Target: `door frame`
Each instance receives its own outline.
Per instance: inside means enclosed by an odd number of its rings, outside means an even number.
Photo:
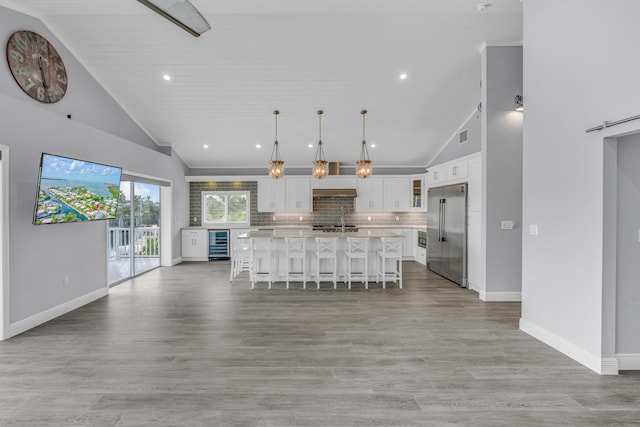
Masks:
[[[173,231],[172,210],[172,180],[157,177],[124,170],[123,169],[122,174],[134,178],[129,181],[135,182],[135,178],[141,178],[139,182],[150,181],[154,181],[160,186],[160,210],[159,229],[160,237],[159,242],[160,266],[172,266],[172,235]],[[107,250],[106,258],[105,275],[107,282],[106,286],[110,287],[131,279],[135,276],[110,284],[108,282],[109,254]],[[108,223],[105,232],[108,233]],[[131,194],[131,202],[133,199],[133,194]],[[133,257],[132,259],[132,269],[133,267]]]
[[[9,325],[10,319],[10,308],[9,303],[10,299],[9,272],[9,238],[10,240],[9,229],[9,147],[0,144],[0,340],[4,340],[8,338]]]

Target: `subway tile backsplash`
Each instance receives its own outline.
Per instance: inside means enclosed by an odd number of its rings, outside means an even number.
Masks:
[[[344,206],[345,223],[363,226],[426,226],[426,212],[355,212],[354,205],[354,199],[337,198],[325,198],[313,199],[313,212],[291,212],[281,213],[257,212],[257,181],[229,182],[190,182],[190,226],[201,226],[202,206],[201,192],[206,191],[250,191],[250,215],[252,227],[286,226],[310,226],[314,224],[340,224],[342,211]]]

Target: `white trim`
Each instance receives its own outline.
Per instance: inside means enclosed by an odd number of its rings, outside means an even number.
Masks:
[[[478,51],[480,55],[488,47],[522,47],[523,45],[523,41],[491,41],[489,42],[484,42]]]
[[[525,319],[520,318],[519,329],[569,357],[597,373],[603,375],[617,375],[619,370],[618,359],[614,358],[601,358],[550,332],[545,329],[540,327]]]
[[[10,238],[9,215],[9,147],[0,145],[0,172],[2,175],[0,178],[0,268],[0,341],[8,338],[10,317],[10,284],[9,280],[10,256],[9,244]]]
[[[160,252],[160,266],[171,266],[173,251],[173,228],[174,222],[178,220],[173,218],[173,186],[159,186],[160,212],[160,219],[159,223],[160,229],[160,244],[159,248]]]
[[[479,290],[479,299],[486,302],[522,302],[522,292],[488,292],[484,290]]]
[[[9,325],[8,338],[15,336],[58,317],[99,299],[108,295],[109,289],[107,286],[66,302],[37,314]]]
[[[182,262],[182,257],[176,257],[178,258],[174,258],[171,263],[171,266],[174,266]]]
[[[616,354],[616,359],[618,360],[619,370],[640,370],[640,352],[635,354]]]

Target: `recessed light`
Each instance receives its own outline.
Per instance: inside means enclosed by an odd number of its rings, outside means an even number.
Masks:
[[[401,75],[399,76],[401,80],[405,80],[407,78],[407,74],[405,73],[401,73],[403,74],[399,74]]]
[[[205,148],[209,148],[210,147],[206,144],[204,144],[203,147],[203,148],[207,149]]]
[[[255,147],[259,149],[260,147],[261,149],[261,145],[260,144],[256,144],[256,146]]]
[[[371,144],[371,146],[370,144],[371,148],[375,148],[376,146],[376,144]]]
[[[308,148],[313,148],[313,144],[308,144]]]
[[[163,78],[165,81],[169,81],[171,80],[171,76],[166,74],[163,77]]]

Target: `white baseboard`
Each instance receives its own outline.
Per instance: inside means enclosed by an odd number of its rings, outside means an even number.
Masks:
[[[479,292],[479,299],[486,302],[522,302],[522,296],[521,292],[488,292],[484,290]]]
[[[102,288],[74,299],[17,322],[9,324],[8,338],[15,336],[78,308],[108,295],[108,287]]]
[[[521,330],[571,358],[599,374],[604,375],[617,375],[619,368],[618,358],[601,358],[550,332],[536,325],[531,322],[521,318],[519,325]]]
[[[182,257],[178,257],[178,258],[173,259],[171,263],[171,266],[174,266],[182,262]]]
[[[620,371],[621,370],[640,370],[640,354],[617,354],[616,357],[618,361]]]

